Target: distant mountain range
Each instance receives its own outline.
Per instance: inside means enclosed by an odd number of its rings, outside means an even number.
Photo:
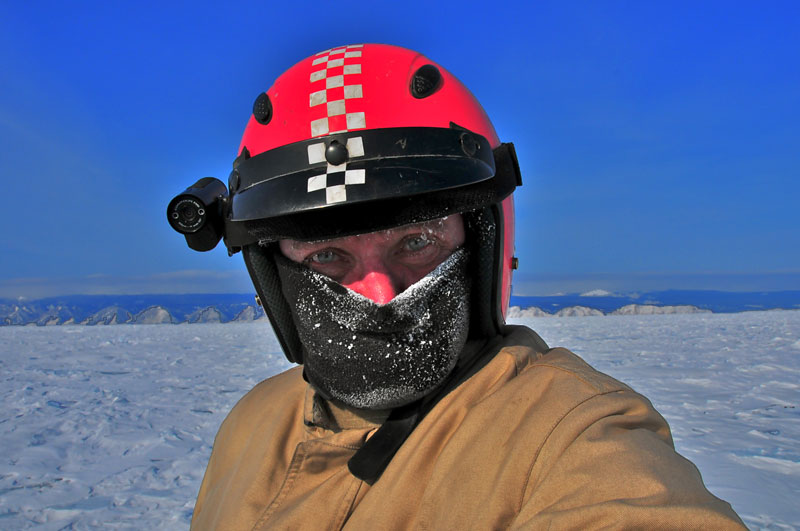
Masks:
[[[592,316],[607,315],[602,311],[597,309],[584,306],[570,306],[562,308],[554,313],[545,312],[541,308],[534,306],[523,309],[517,306],[511,306],[507,317],[511,318],[530,317],[552,317]],[[608,315],[644,315],[667,314],[706,313],[712,313],[710,310],[702,309],[692,305],[684,305],[664,306],[629,304],[608,313]]]
[[[510,305],[522,308],[538,307],[548,313],[554,314],[565,308],[579,306],[595,309],[607,314],[629,305],[668,306],[691,306],[717,313],[731,313],[755,310],[786,309],[800,309],[800,291],[744,292],[736,292],[701,290],[673,290],[620,294],[612,293],[602,290],[594,290],[579,294],[563,294],[548,296],[511,296]]]
[[[0,325],[99,325],[132,323],[143,324],[160,324],[250,321],[265,318],[264,313],[251,294],[189,294],[185,295],[76,295],[30,300],[0,299]],[[511,316],[553,315],[558,316],[616,314],[685,313],[704,311],[727,313],[754,310],[785,309],[800,309],[800,291],[759,292],[683,291],[674,290],[631,294],[615,294],[599,290],[584,293],[544,296],[511,296]]]
[[[0,299],[0,325],[37,325],[41,326],[77,324],[89,325],[134,323],[139,324],[158,324],[251,321],[264,317],[263,309],[256,305],[254,295],[244,294],[188,294],[184,295],[78,295],[29,300]]]

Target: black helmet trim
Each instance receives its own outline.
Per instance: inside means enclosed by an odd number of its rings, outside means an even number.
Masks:
[[[363,142],[386,147],[370,154],[365,146],[363,160],[344,163],[348,169],[364,170],[367,177],[357,185],[341,184],[347,200],[326,204],[327,191],[320,189],[308,190],[309,183],[328,163],[319,163],[313,168],[290,173],[286,150],[292,148],[294,158],[300,153],[307,158],[311,142],[305,141],[273,150],[240,162],[235,171],[238,190],[232,193],[230,213],[225,222],[225,243],[233,253],[247,244],[289,238],[303,240],[334,238],[424,221],[497,203],[512,193],[519,182],[519,171],[512,144],[503,144],[492,152],[485,138],[460,129],[414,128],[398,128],[359,132]],[[318,153],[329,151],[330,146],[345,146],[358,132],[315,139],[316,144],[323,144],[326,149],[316,148]],[[269,167],[276,175],[262,178]]]
[[[490,179],[496,172],[490,145],[484,137],[465,131],[439,128],[393,128],[347,132],[289,144],[241,161],[234,170],[231,180],[231,220],[244,221],[276,217],[314,209],[348,205],[400,196],[420,194],[467,185]]]

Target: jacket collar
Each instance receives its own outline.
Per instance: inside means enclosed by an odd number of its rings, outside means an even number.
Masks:
[[[331,400],[326,400],[315,391],[313,387],[309,384],[306,390],[304,406],[304,421],[306,425],[320,428],[337,432],[350,429],[374,429],[383,424],[390,412],[389,410],[369,410],[352,408]]]

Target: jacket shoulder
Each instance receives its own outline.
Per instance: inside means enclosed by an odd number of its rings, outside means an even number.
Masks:
[[[559,372],[566,376],[579,381],[597,394],[601,394],[618,391],[632,391],[630,387],[610,376],[595,369],[574,353],[564,348],[553,348],[540,358],[535,360],[526,368],[528,372],[550,370]]]
[[[215,447],[227,448],[231,441],[241,441],[247,437],[243,436],[254,429],[267,433],[279,425],[289,423],[299,415],[301,417],[307,385],[302,376],[302,367],[298,366],[269,378],[256,385],[239,400],[224,420],[215,439]],[[217,442],[226,441],[224,445]]]
[[[297,366],[266,379],[256,385],[242,397],[234,407],[232,412],[238,409],[249,409],[255,406],[259,408],[279,400],[285,406],[286,401],[294,395],[303,398],[306,387],[306,383],[302,375],[302,366]]]
[[[675,529],[743,529],[741,522],[731,507],[708,491],[697,468],[675,451],[668,424],[647,398],[616,379],[595,369],[578,356],[565,348],[537,349],[531,346],[530,333],[523,330],[506,337],[506,347],[499,353],[515,363],[517,373],[495,394],[493,418],[508,416],[512,428],[511,454],[523,456],[518,466],[526,471],[523,488],[517,490],[516,514],[512,528],[585,528],[590,521],[599,527],[659,528],[669,521]]]
[[[529,328],[522,326],[509,327],[510,333],[506,335],[504,345],[500,353],[513,359],[517,370],[517,377],[525,379],[544,377],[547,372],[550,379],[574,380],[585,386],[585,391],[594,394],[601,394],[618,391],[631,391],[630,387],[608,375],[598,371],[577,355],[564,348],[549,348],[537,333]]]

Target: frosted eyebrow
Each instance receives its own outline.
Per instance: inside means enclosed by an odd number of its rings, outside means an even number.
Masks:
[[[332,241],[334,243],[337,239],[331,239],[329,240],[307,241],[290,240],[290,245],[291,249],[299,251],[304,251],[321,249],[330,246]]]
[[[417,226],[419,230],[420,229],[430,232],[437,232],[442,233],[445,231],[445,227],[444,218],[441,219],[433,220],[421,224]]]
[[[446,232],[445,222],[447,217],[397,227],[374,232],[390,235],[396,232],[402,234],[403,236],[419,232],[436,236],[438,239],[445,240],[444,236]],[[323,248],[329,246],[336,246],[336,241],[348,238],[348,236],[337,238],[325,239],[310,241],[306,241],[287,239],[290,244],[291,249],[300,252],[306,252]],[[369,232],[355,235],[360,236],[373,233]]]

